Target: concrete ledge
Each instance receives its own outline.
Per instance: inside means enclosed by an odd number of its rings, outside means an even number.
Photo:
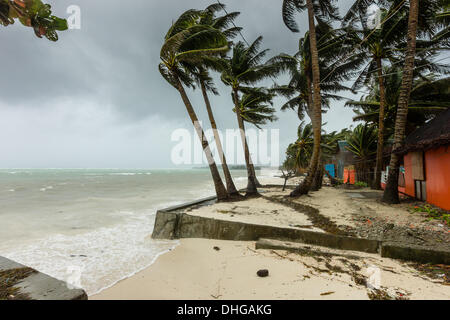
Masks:
[[[382,257],[426,263],[446,264],[450,266],[450,250],[434,250],[426,247],[401,245],[393,243],[383,243],[383,241],[342,236],[305,230],[264,225],[249,224],[241,222],[221,220],[190,215],[182,211],[184,209],[203,204],[209,201],[215,201],[217,197],[210,197],[157,211],[152,238],[157,239],[204,238],[223,240],[248,241],[256,241],[263,238],[308,244],[336,249],[356,251],[371,253],[380,253]]]
[[[392,243],[383,243],[381,249],[381,256],[390,258],[413,261],[424,263],[428,263],[443,264],[450,265],[450,250],[436,250],[424,247],[416,246],[408,246]]]
[[[267,225],[250,224],[241,222],[221,220],[190,215],[185,213],[179,213],[163,211],[157,211],[154,229],[152,236],[155,239],[203,238],[224,240],[247,241],[255,241],[261,238],[273,238],[281,240],[286,240],[339,249],[348,250],[377,253],[380,245],[379,241],[375,240],[363,239],[341,236],[330,234],[290,228],[285,228]]]
[[[352,254],[348,254],[344,251],[320,247],[303,244],[294,242],[282,241],[271,239],[264,239],[262,238],[257,241],[255,245],[256,249],[262,249],[283,250],[298,253],[302,255],[313,256],[318,256],[329,257],[336,256],[345,257],[351,259],[360,259],[360,256]]]
[[[170,212],[185,209],[194,206],[202,204],[209,201],[214,201],[218,198],[215,196],[212,196],[208,197],[193,201],[181,204],[158,210],[158,212]]]
[[[17,290],[17,296],[22,297],[27,297],[24,299],[35,300],[87,300],[88,298],[86,292],[81,289],[69,289],[64,281],[58,280],[40,272],[34,270],[31,274],[17,282],[13,287],[13,288]],[[0,272],[5,271],[11,271],[28,267],[3,257],[0,257]],[[0,283],[0,290],[6,284]]]

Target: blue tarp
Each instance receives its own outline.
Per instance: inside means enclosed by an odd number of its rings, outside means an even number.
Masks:
[[[329,173],[331,177],[335,178],[335,168],[334,164],[329,164],[325,165],[325,170]]]

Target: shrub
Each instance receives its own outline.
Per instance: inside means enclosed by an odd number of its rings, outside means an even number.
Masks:
[[[355,183],[355,186],[360,187],[368,187],[368,184],[365,182],[359,181]]]

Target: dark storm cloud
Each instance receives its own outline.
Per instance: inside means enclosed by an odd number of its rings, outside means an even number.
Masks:
[[[137,123],[147,118],[157,116],[160,122],[169,121],[180,121],[185,127],[189,126],[184,107],[177,92],[165,82],[158,72],[159,52],[165,34],[171,23],[185,10],[191,8],[201,9],[214,2],[213,0],[137,0],[123,1],[101,0],[45,0],[53,6],[54,15],[67,17],[66,8],[71,5],[78,5],[81,9],[81,30],[70,30],[59,33],[60,39],[55,43],[36,38],[30,28],[26,28],[17,23],[13,26],[0,29],[2,72],[0,83],[0,108],[25,108],[42,110],[50,113],[50,107],[68,101],[66,108],[76,108],[77,104],[87,104],[95,107],[100,114],[103,110],[115,113],[114,121],[119,125]],[[307,29],[306,13],[298,14],[298,21],[302,33],[293,34],[284,26],[281,16],[281,0],[226,0],[227,11],[241,11],[241,16],[236,20],[237,25],[244,27],[243,35],[250,42],[260,35],[264,36],[263,48],[270,48],[269,57],[281,52],[294,53],[299,39]],[[219,125],[223,128],[234,128],[236,120],[231,110],[229,89],[216,80],[222,95],[212,98]],[[294,113],[280,113],[280,121],[269,126],[273,128],[282,128],[280,135],[285,145],[294,138],[298,121]],[[351,120],[351,111],[342,109],[342,102],[333,117],[331,128],[336,129],[346,126]],[[188,92],[201,118],[207,121],[200,92]],[[76,110],[71,110],[71,115],[57,121],[69,122],[76,116]],[[339,2],[343,12],[348,6],[349,0]],[[70,143],[76,148],[78,141],[74,138]],[[167,140],[159,139],[156,143],[167,144]],[[277,100],[277,110],[283,100]],[[167,132],[162,136],[171,136]]]

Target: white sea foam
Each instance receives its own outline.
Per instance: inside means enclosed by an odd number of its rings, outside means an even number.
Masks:
[[[111,173],[108,175],[120,175],[118,176],[122,175],[127,176],[132,176],[142,174],[140,173]]]
[[[120,212],[125,217],[124,222],[112,227],[101,228],[93,231],[81,233],[75,235],[59,234],[49,236],[22,247],[18,250],[2,250],[2,254],[6,257],[50,275],[58,279],[70,282],[68,270],[75,269],[81,271],[81,285],[89,295],[94,294],[136,273],[152,264],[160,254],[172,249],[177,245],[177,241],[154,240],[150,238],[153,227],[154,214],[126,212]]]
[[[144,175],[150,175],[153,173],[147,172],[136,172],[132,173],[126,172],[122,172],[124,173],[109,173],[109,175],[126,176]]]

